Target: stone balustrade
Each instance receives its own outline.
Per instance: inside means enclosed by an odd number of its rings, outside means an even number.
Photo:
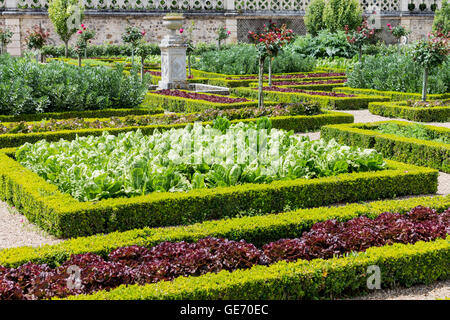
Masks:
[[[311,0],[166,0],[80,0],[86,9],[101,10],[126,11],[128,10],[139,11],[192,11],[196,12],[227,11],[258,12],[279,12],[283,11],[300,12],[304,12],[309,4]],[[371,12],[375,10],[382,13],[394,13],[404,11],[408,11],[408,4],[411,0],[359,0],[366,13]],[[0,8],[9,9],[45,9],[48,5],[48,0],[0,0]],[[426,11],[429,11],[432,3],[436,3],[439,7],[443,0],[413,0],[411,1],[416,4],[416,11],[422,1],[427,5]]]

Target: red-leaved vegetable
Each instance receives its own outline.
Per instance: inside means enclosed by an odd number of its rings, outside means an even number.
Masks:
[[[0,300],[42,299],[87,293],[114,288],[124,284],[143,284],[171,280],[180,276],[199,276],[210,272],[231,271],[250,268],[256,265],[267,265],[281,260],[294,261],[301,259],[309,260],[318,258],[327,259],[354,251],[361,252],[370,247],[399,243],[412,244],[418,241],[430,241],[440,238],[445,238],[450,232],[450,208],[440,215],[433,209],[418,206],[405,215],[394,213],[383,213],[373,220],[363,216],[352,219],[346,222],[339,222],[332,220],[316,223],[298,239],[283,239],[265,245],[259,249],[243,240],[239,241],[211,238],[202,239],[195,243],[179,242],[163,242],[151,248],[132,246],[115,249],[105,259],[93,253],[73,255],[59,267],[51,268],[45,264],[28,263],[16,268],[7,268],[0,266]],[[69,271],[74,267],[80,270],[79,285],[74,287]]]
[[[227,104],[244,102],[248,102],[249,100],[242,98],[233,98],[214,95],[201,94],[199,93],[185,91],[177,90],[163,89],[165,90],[159,90],[152,92],[157,94],[170,96],[174,96],[184,98],[192,99],[210,101],[208,102]]]

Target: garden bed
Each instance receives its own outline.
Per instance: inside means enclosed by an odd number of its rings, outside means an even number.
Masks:
[[[118,248],[132,245],[150,247],[155,246],[165,241],[184,241],[191,242],[208,237],[219,237],[238,241],[242,239],[253,243],[257,246],[261,246],[265,243],[282,238],[292,238],[299,237],[315,223],[333,219],[340,221],[346,221],[361,216],[365,216],[373,218],[384,212],[392,212],[405,213],[419,205],[432,208],[439,212],[443,212],[450,207],[450,195],[445,196],[415,197],[409,199],[376,201],[362,204],[355,203],[344,206],[322,207],[297,210],[273,214],[232,218],[228,218],[221,220],[207,221],[187,226],[136,229],[128,231],[76,238],[63,241],[57,244],[38,247],[25,246],[0,250],[0,265],[11,268],[20,266],[28,262],[39,263],[46,263],[52,267],[60,265],[69,259],[72,254],[83,254],[89,252],[104,256]]]
[[[389,101],[389,98],[384,96],[356,95],[352,95],[322,91],[310,91],[306,90],[280,87],[266,87],[263,93],[266,100],[290,103],[308,100],[318,101],[323,109],[347,110],[354,110],[368,108],[368,104],[371,102]],[[257,99],[258,94],[258,88],[232,88],[231,92],[237,96],[248,97]]]
[[[37,174],[25,168],[10,156],[14,155],[15,149],[3,149],[0,153],[0,198],[14,206],[32,222],[56,236],[66,238],[94,234],[103,232],[122,231],[136,228],[185,224],[236,215],[247,210],[266,212],[282,211],[287,205],[298,207],[311,207],[336,203],[379,199],[406,195],[435,193],[437,189],[437,171],[389,161],[387,169],[381,171],[353,173],[314,179],[299,179],[288,181],[276,181],[266,184],[245,184],[236,186],[194,190],[187,192],[155,192],[147,195],[128,198],[107,199],[94,202],[80,202],[68,194],[61,193],[57,186],[46,181]]]
[[[411,99],[416,100],[421,100],[421,93],[409,93],[393,91],[384,91],[372,89],[366,89],[346,87],[337,87],[332,90],[335,92],[351,94],[378,95],[384,96],[388,96],[390,100],[395,101],[402,101]],[[445,93],[443,94],[427,94],[427,98],[431,100],[446,99],[450,99],[450,93]]]
[[[286,74],[272,75],[272,81],[275,85],[279,82],[291,81],[304,82],[324,80],[345,80],[346,78],[345,74],[339,73],[294,73],[292,74]],[[208,80],[208,84],[214,85],[223,86],[231,88],[238,87],[247,87],[251,84],[258,81],[258,75],[247,75],[245,76],[230,76],[219,78],[212,78]],[[264,76],[264,81],[267,81],[268,76]]]
[[[428,242],[419,242],[412,245],[398,244],[371,248],[362,253],[355,253],[349,256],[325,260],[317,259],[310,261],[301,260],[294,262],[288,262],[282,261],[270,266],[255,266],[248,270],[224,271],[217,273],[210,273],[197,277],[180,277],[174,280],[144,285],[123,285],[115,289],[102,291],[89,295],[69,296],[69,300],[150,300],[157,299],[216,300],[226,300],[253,299],[257,300],[314,299],[332,299],[338,297],[346,297],[369,292],[367,285],[370,274],[367,270],[374,265],[380,268],[382,279],[383,288],[424,284],[440,280],[448,279],[450,275],[448,267],[450,251],[449,236],[446,240],[442,239]]]
[[[196,112],[212,108],[223,109],[227,109],[249,107],[254,107],[258,105],[258,101],[247,99],[240,97],[235,97],[213,94],[198,93],[181,90],[164,90],[162,95],[158,93],[158,91],[149,91],[144,99],[144,103],[156,105],[162,107],[166,110],[174,112]],[[274,102],[267,102],[272,105],[277,104]]]
[[[339,259],[353,251],[353,257],[365,256],[375,247],[389,248],[389,244],[412,246],[417,243],[435,243],[443,244],[450,228],[450,209],[440,214],[433,209],[419,206],[404,214],[386,212],[379,215],[372,213],[372,218],[356,217],[344,222],[329,220],[315,223],[299,237],[288,239],[280,239],[264,244],[260,249],[244,240],[238,241],[216,238],[204,238],[189,244],[185,242],[164,242],[152,247],[135,246],[120,247],[109,253],[107,257],[102,257],[92,252],[72,257],[60,266],[53,269],[45,265],[31,264],[23,265],[16,269],[0,268],[0,280],[11,281],[17,290],[14,299],[63,297],[68,295],[92,293],[104,289],[113,289],[122,284],[129,285],[151,283],[172,280],[181,276],[198,276],[219,272],[223,270],[233,271],[251,269],[259,265],[269,267],[281,261],[293,263],[322,260]],[[68,276],[67,267],[76,265],[84,269],[82,275],[82,288],[78,289],[68,288],[67,282],[61,281],[61,275]],[[46,272],[46,284],[50,285],[48,290],[42,291],[39,284],[39,271]],[[16,275],[23,273],[28,274],[31,269],[35,271],[26,279],[22,279]],[[108,279],[100,279],[106,269],[109,273]],[[367,229],[373,230],[370,234],[363,233]],[[442,251],[441,263],[446,260]],[[168,268],[160,268],[162,264]]]
[[[400,136],[392,133],[388,134],[375,131],[378,126],[385,124],[396,124],[400,127],[417,126],[417,125],[405,122],[397,121],[387,121],[367,124],[333,125],[321,127],[321,137],[327,140],[334,139],[341,143],[366,148],[374,148],[382,153],[386,157],[395,160],[438,169],[445,172],[450,173],[450,144],[439,141],[434,141],[409,137]],[[442,127],[427,126],[423,126],[424,130],[430,134],[445,139],[449,139],[450,135],[450,129]]]
[[[297,132],[307,132],[317,130],[322,126],[328,124],[353,123],[354,118],[351,114],[329,111],[311,110],[311,104],[307,104],[266,107],[264,109],[256,108],[229,109],[221,110],[214,109],[206,110],[202,113],[157,115],[147,116],[130,116],[118,118],[114,117],[108,118],[89,118],[83,119],[75,118],[64,120],[52,120],[37,122],[24,122],[0,123],[0,145],[4,148],[17,147],[27,142],[33,143],[43,139],[50,141],[57,141],[61,139],[72,140],[76,136],[101,135],[104,130],[113,135],[132,130],[140,130],[145,134],[152,134],[154,130],[169,130],[183,127],[192,122],[199,121],[204,125],[212,125],[212,120],[218,116],[227,117],[233,124],[239,122],[249,123],[257,121],[257,117],[269,117],[273,128]],[[290,112],[290,108],[296,109]],[[304,107],[304,111],[299,110]]]
[[[164,113],[164,109],[160,107],[156,107],[149,105],[142,104],[139,108],[108,109],[94,110],[59,112],[51,112],[30,114],[10,115],[0,115],[0,122],[36,121],[51,119],[60,119],[83,118],[93,118],[116,117],[122,117],[132,115],[152,115]]]
[[[445,102],[433,101],[428,103],[416,102],[407,101],[409,102],[393,102],[389,103],[383,102],[375,102],[369,104],[369,110],[372,114],[394,118],[402,118],[408,120],[422,122],[450,122],[450,105],[449,101]]]
[[[325,91],[332,91],[333,88],[337,87],[341,87],[345,85],[345,79],[337,79],[335,80],[330,80],[308,81],[288,81],[290,80],[282,81],[277,81],[273,83],[278,87],[283,87],[288,88],[308,90]],[[253,82],[248,86],[252,87],[258,87],[258,83]],[[268,88],[268,83],[264,81],[263,86]]]

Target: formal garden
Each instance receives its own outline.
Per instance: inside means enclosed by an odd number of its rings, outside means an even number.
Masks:
[[[15,35],[11,28],[0,26],[0,300],[173,300],[230,300],[341,299],[370,296],[376,291],[442,284],[445,292],[437,297],[449,299],[450,251],[450,2],[444,0],[434,10],[433,28],[425,38],[408,42],[411,30],[401,25],[376,25],[355,0],[311,0],[304,16],[307,35],[296,34],[288,24],[267,20],[263,27],[249,31],[245,42],[228,42],[231,32],[224,24],[215,30],[215,42],[198,42],[194,27],[181,12],[165,14],[161,20],[167,35],[159,42],[149,40],[146,28],[129,23],[118,44],[92,44],[97,32],[83,20],[85,8],[76,0],[49,0],[47,14],[62,45],[50,44],[48,30],[37,24],[27,31],[23,56],[9,55],[7,47]],[[389,45],[379,37],[383,30],[396,39]],[[80,24],[70,22],[76,12]]]

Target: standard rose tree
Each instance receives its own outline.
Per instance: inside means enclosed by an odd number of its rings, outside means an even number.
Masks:
[[[36,60],[38,61],[39,52],[46,43],[49,36],[49,33],[44,30],[40,25],[35,25],[33,28],[27,31],[27,35],[25,39],[28,49],[32,50],[36,50],[37,54],[36,55]]]
[[[95,36],[95,31],[91,30],[88,30],[86,26],[82,23],[81,26],[77,33],[79,35],[77,40],[75,49],[78,55],[78,64],[81,68],[81,58],[83,54],[86,59],[87,57],[87,47],[88,45]]]
[[[414,49],[414,54],[413,58],[415,62],[423,68],[423,75],[422,98],[423,101],[426,101],[428,84],[428,76],[430,71],[435,68],[440,66],[446,60],[448,55],[450,51],[449,42],[450,33],[444,34],[439,32],[429,34],[427,39],[418,42]]]
[[[139,28],[132,26],[127,26],[125,30],[125,32],[122,36],[122,40],[126,43],[127,43],[131,44],[132,48],[132,65],[134,65],[134,56],[136,48],[138,47],[141,41],[145,35],[146,34],[145,30],[140,30]]]
[[[350,28],[347,26],[345,26],[345,32],[347,35],[347,41],[352,45],[358,50],[359,63],[362,63],[362,50],[363,46],[372,43],[376,38],[376,32],[375,28],[369,28],[367,20],[365,19],[360,26],[357,27],[355,31],[350,31]]]
[[[267,56],[271,59],[277,56],[284,46],[291,42],[293,39],[293,31],[284,24],[280,27],[275,26],[272,22],[268,28],[265,24],[263,33],[249,32],[249,38],[255,45],[258,52],[259,68],[258,78],[259,82],[258,87],[259,91],[258,96],[258,106],[263,108],[263,83],[264,63]],[[269,83],[271,83],[271,75],[269,72]]]
[[[0,54],[2,54],[6,53],[5,46],[12,41],[11,40],[11,39],[13,35],[13,31],[12,33],[8,28],[0,28]]]

